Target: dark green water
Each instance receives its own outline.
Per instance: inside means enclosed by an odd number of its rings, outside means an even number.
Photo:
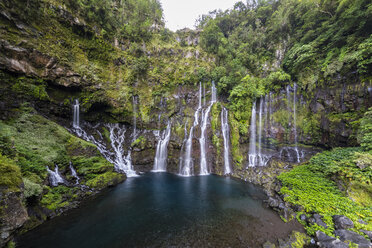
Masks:
[[[264,193],[258,188],[250,184],[237,180],[217,176],[183,177],[165,173],[149,173],[136,178],[129,178],[123,183],[96,198],[78,209],[70,211],[66,215],[58,217],[25,234],[19,238],[17,247],[33,247],[37,248],[50,247],[77,247],[81,248],[104,247],[258,247],[267,240],[276,241],[277,238],[284,238],[293,230],[299,227],[295,224],[286,224],[279,218],[277,214],[263,205]]]

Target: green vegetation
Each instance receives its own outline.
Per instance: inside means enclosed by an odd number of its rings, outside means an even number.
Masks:
[[[333,215],[344,215],[353,220],[357,230],[362,228],[372,230],[372,224],[365,226],[358,222],[359,219],[363,219],[368,223],[372,223],[372,212],[369,204],[372,200],[371,194],[366,193],[371,191],[372,169],[371,164],[362,169],[353,161],[361,150],[360,148],[336,148],[331,151],[327,151],[316,155],[305,165],[301,165],[286,173],[281,174],[278,178],[283,184],[280,193],[284,195],[284,199],[291,204],[301,206],[304,212],[298,212],[297,217],[302,213],[318,213],[323,216],[323,221],[327,224],[328,228],[326,229],[315,224],[306,226],[307,232],[313,236],[316,230],[321,230],[332,236],[334,228],[332,218]],[[339,186],[343,185],[345,191],[340,191]],[[362,197],[367,197],[361,201],[356,199]]]
[[[360,122],[360,127],[358,135],[358,140],[364,150],[369,151],[367,150],[372,150],[372,108],[369,108],[369,109],[364,115]]]
[[[92,179],[87,181],[86,184],[87,186],[92,188],[101,189],[105,188],[109,186],[113,186],[123,181],[125,177],[117,173],[113,172],[105,172],[107,173],[100,174]]]
[[[41,205],[49,209],[54,211],[60,208],[69,206],[73,200],[77,198],[77,195],[73,195],[73,189],[65,186],[57,186],[59,187],[49,188],[48,186],[48,193],[44,194],[41,200]]]
[[[221,158],[222,151],[223,147],[223,138],[221,132],[219,137],[216,132],[220,132],[221,128],[221,122],[220,115],[222,108],[220,103],[217,103],[212,106],[211,111],[211,126],[213,134],[212,138],[212,142],[216,150],[216,162],[218,162]]]
[[[72,135],[65,129],[57,124],[39,115],[30,107],[24,106],[20,109],[14,110],[15,115],[14,118],[8,121],[0,121],[0,152],[12,157],[12,159],[0,154],[0,185],[5,186],[11,191],[21,191],[20,187],[23,181],[24,187],[23,192],[26,199],[34,198],[38,200],[41,196],[41,204],[45,207],[54,210],[70,205],[72,201],[77,200],[78,196],[77,194],[78,188],[71,188],[64,186],[53,187],[51,188],[44,185],[47,178],[46,165],[53,169],[54,165],[58,164],[60,172],[65,173],[68,169],[69,162],[72,162],[77,172],[81,178],[80,182],[94,189],[98,190],[111,185],[117,184],[125,179],[125,175],[114,172],[114,166],[101,156],[97,149],[94,145]],[[67,171],[67,180],[72,179]]]
[[[199,28],[203,29],[200,42],[202,48],[216,57],[216,67],[209,73],[215,81],[220,94],[224,94],[230,98],[230,107],[234,112],[235,116],[242,126],[246,126],[249,121],[251,104],[254,99],[270,91],[275,92],[292,80],[297,82],[299,87],[306,90],[305,94],[311,95],[315,86],[326,85],[333,85],[338,75],[353,81],[352,76],[356,71],[362,83],[371,83],[372,77],[371,71],[372,55],[371,44],[372,39],[371,30],[372,17],[371,12],[372,4],[369,0],[346,1],[339,0],[327,1],[318,1],[312,0],[304,1],[292,0],[270,1],[261,0],[244,3],[243,1],[236,3],[232,9],[224,11],[216,10],[202,16],[199,21]]]
[[[12,160],[0,154],[0,187],[5,187],[6,191],[11,191],[16,192],[20,191],[20,186],[22,182],[21,173],[21,172],[18,166],[16,166],[15,162]]]

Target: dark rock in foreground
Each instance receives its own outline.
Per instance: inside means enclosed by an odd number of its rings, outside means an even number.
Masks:
[[[346,216],[340,215],[335,215],[334,214],[333,219],[335,226],[336,229],[345,229],[352,228],[354,227],[354,223],[348,218]]]
[[[320,231],[317,231],[316,233],[317,245],[322,248],[348,248],[349,246],[345,243],[340,240],[333,237],[331,237]]]
[[[337,230],[334,232],[336,236],[339,236],[342,241],[350,241],[358,245],[359,248],[370,248],[372,245],[372,243],[364,238],[364,237],[354,232],[353,231],[340,229],[341,230]]]

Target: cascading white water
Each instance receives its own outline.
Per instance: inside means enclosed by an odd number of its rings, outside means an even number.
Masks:
[[[206,139],[205,134],[207,126],[208,121],[208,117],[213,103],[211,104],[210,104],[206,110],[202,111],[202,116],[201,131],[201,135],[199,140],[200,146],[200,175],[208,175],[209,173],[206,156]]]
[[[263,103],[263,97],[260,98],[259,116],[258,134],[258,153],[257,157],[259,165],[262,166],[263,164],[262,157],[261,153],[262,155],[262,121]]]
[[[153,171],[156,172],[164,172],[166,171],[167,161],[168,150],[167,149],[171,134],[171,123],[172,122],[168,121],[167,129],[164,131],[162,136],[159,141],[157,146],[155,159]]]
[[[55,187],[59,185],[60,184],[65,184],[65,181],[59,173],[58,165],[55,165],[55,169],[54,171],[50,170],[48,166],[46,166],[47,170],[49,174],[49,180],[51,185]]]
[[[300,157],[298,148],[297,143],[297,130],[296,123],[297,125],[296,118],[296,99],[297,89],[297,85],[298,84],[294,83],[294,95],[293,104],[293,108],[294,124],[293,122],[294,130],[294,135],[295,149],[297,157],[297,162],[300,163]]]
[[[256,165],[256,160],[257,156],[256,149],[256,101],[254,101],[252,107],[251,115],[250,132],[250,142],[248,158],[249,166],[252,167]]]
[[[114,165],[116,171],[121,172],[125,172],[128,177],[138,176],[132,168],[131,159],[131,154],[130,149],[125,157],[122,151],[124,147],[122,147],[124,140],[124,135],[126,131],[125,127],[119,127],[119,124],[105,124],[105,126],[110,132],[111,146],[114,152],[107,146],[101,133],[96,129],[95,130],[100,138],[96,139],[93,135],[89,135],[81,128],[76,129],[72,130],[80,137],[85,140],[94,144],[95,144],[100,153],[104,156],[107,161]]]
[[[125,127],[120,127],[119,124],[115,123],[116,124],[108,124],[106,125],[109,130],[110,134],[111,145],[115,153],[114,165],[115,165],[116,170],[123,172],[125,172],[128,177],[137,175],[133,169],[132,167],[131,158],[131,151],[129,150],[126,156],[124,155],[123,150],[123,146],[125,139],[125,135],[126,131]]]
[[[221,115],[221,125],[224,143],[224,174],[230,174],[231,172],[230,162],[229,157],[230,147],[229,149],[230,143],[229,127],[228,120],[228,111],[226,108],[222,108]]]
[[[194,114],[194,121],[189,133],[186,143],[186,147],[183,163],[180,167],[179,174],[183,176],[189,176],[193,175],[193,162],[191,156],[192,151],[192,147],[193,131],[196,126],[199,125],[199,112],[201,111],[202,107],[202,87],[200,82],[199,87],[199,102],[198,107]]]
[[[265,166],[269,160],[269,157],[263,154],[262,151],[262,135],[263,117],[262,119],[265,102],[265,98],[261,96],[260,100],[258,129],[256,126],[256,104],[257,100],[254,102],[252,108],[250,132],[250,145],[248,157],[248,164],[250,167],[257,166]],[[256,150],[256,138],[258,135],[258,153]]]
[[[211,92],[211,96],[212,95],[210,104],[207,108],[206,110],[202,111],[202,112],[201,135],[199,140],[200,146],[200,174],[198,175],[207,175],[209,174],[209,170],[207,162],[206,153],[206,132],[208,121],[209,114],[214,103],[216,102],[217,98],[216,88],[214,82],[212,82]]]
[[[72,162],[70,162],[69,166],[71,173],[71,174],[76,180],[76,184],[79,184],[80,179],[78,175],[77,174],[77,173],[72,164]]]
[[[73,109],[73,127],[75,128],[79,128],[80,126],[80,108],[78,99],[77,98],[74,102]]]
[[[215,85],[215,84],[212,80],[212,85],[211,92],[212,90],[211,102],[214,103],[217,101],[217,91]]]

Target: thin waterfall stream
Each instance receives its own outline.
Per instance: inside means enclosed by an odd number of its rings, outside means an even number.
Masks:
[[[55,187],[59,185],[60,184],[66,184],[66,182],[62,177],[59,172],[59,170],[58,165],[55,165],[55,169],[53,172],[47,165],[46,167],[49,174],[49,180],[51,185]]]
[[[80,107],[78,99],[75,99],[73,107],[73,127],[75,128],[79,128],[80,126]]]
[[[228,119],[228,111],[227,109],[223,107],[221,113],[221,127],[223,136],[224,146],[224,174],[230,174],[232,171],[230,165],[230,158],[229,160],[230,154],[230,136],[229,132],[230,132],[229,128]]]
[[[200,82],[199,87],[199,100],[198,107],[194,114],[194,121],[189,133],[188,137],[186,141],[186,145],[183,163],[180,165],[179,174],[183,176],[190,176],[194,174],[193,161],[191,156],[192,150],[192,146],[193,132],[195,127],[199,125],[199,112],[201,111],[202,107],[202,86]]]
[[[200,174],[198,175],[207,175],[210,173],[207,162],[206,149],[206,132],[208,121],[209,114],[213,105],[216,101],[217,100],[216,93],[216,88],[214,82],[212,82],[211,93],[211,100],[209,105],[206,109],[202,111],[201,135],[201,136],[199,140],[200,146]]]
[[[294,88],[293,105],[293,118],[294,118],[293,122],[294,136],[295,150],[297,158],[297,163],[300,163],[300,158],[297,141],[297,130],[296,123],[297,125],[296,114],[296,99],[297,89],[297,85],[298,84],[294,83]]]
[[[156,154],[154,164],[153,172],[165,172],[166,170],[167,164],[168,148],[168,144],[170,139],[171,133],[171,123],[172,122],[168,121],[167,127],[164,131],[159,140],[157,146],[156,150]]]

